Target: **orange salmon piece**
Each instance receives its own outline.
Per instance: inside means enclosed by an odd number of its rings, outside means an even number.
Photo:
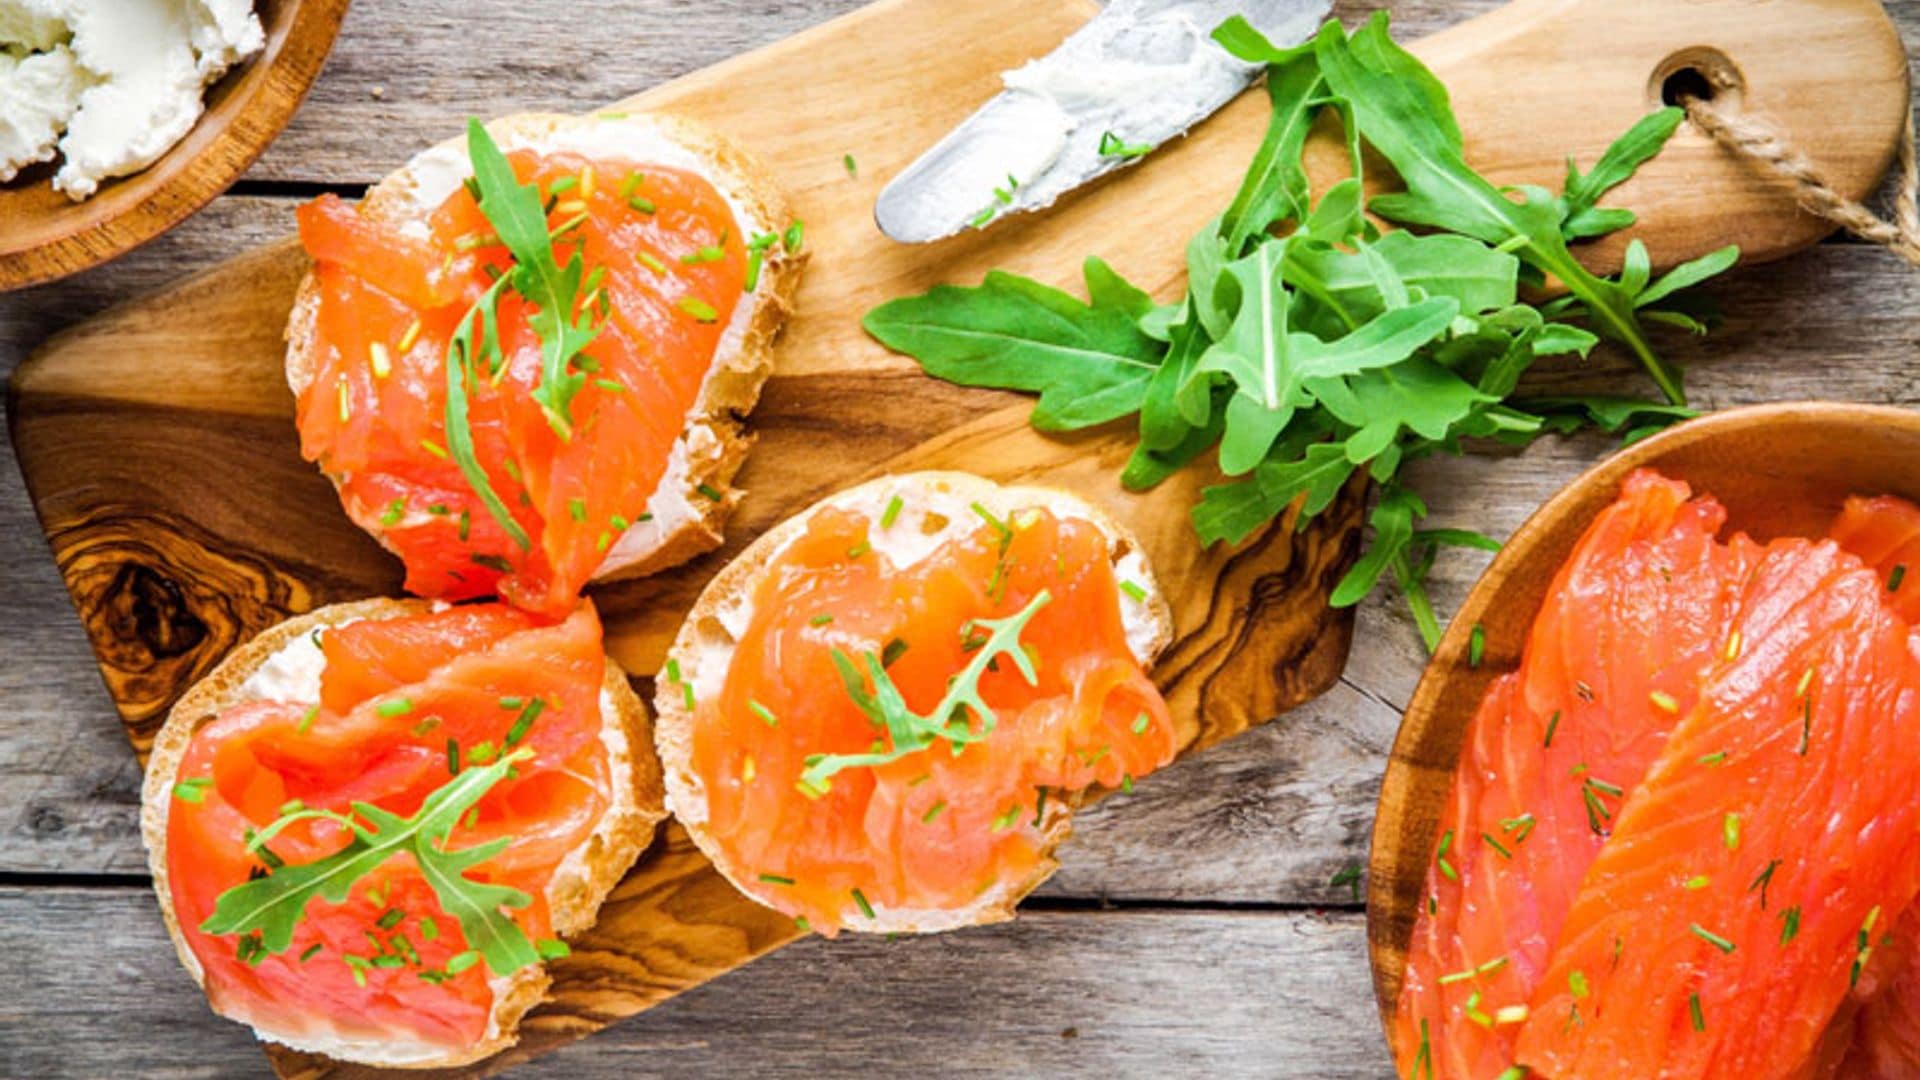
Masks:
[[[258,701],[227,710],[195,732],[175,779],[196,790],[193,798],[175,794],[168,814],[168,884],[186,943],[203,969],[209,999],[224,1013],[286,1030],[412,1039],[454,1047],[482,1038],[493,1000],[484,963],[447,974],[449,962],[469,949],[458,920],[444,911],[409,854],[396,854],[357,884],[342,904],[311,900],[288,950],[249,962],[239,955],[237,935],[211,935],[199,929],[223,892],[257,874],[321,859],[349,843],[349,831],[330,820],[297,821],[274,836],[263,855],[246,852],[246,837],[276,820],[291,803],[344,814],[358,800],[407,817],[450,776],[451,760],[498,755],[533,699],[544,705],[519,737],[536,755],[486,794],[446,841],[453,851],[509,836],[508,848],[465,873],[469,878],[521,888],[534,902],[511,915],[534,941],[552,935],[543,891],[560,859],[588,835],[611,799],[609,765],[598,737],[604,660],[599,622],[590,604],[553,626],[536,626],[525,616],[494,605],[350,624],[321,631],[326,705]]]
[[[758,899],[831,935],[866,918],[864,908],[949,910],[968,905],[995,883],[1027,879],[1044,856],[1036,823],[1044,799],[1068,799],[1091,785],[1120,786],[1169,762],[1177,749],[1174,728],[1158,690],[1129,650],[1105,537],[1092,525],[1039,510],[1006,525],[986,524],[907,567],[895,567],[870,541],[877,526],[857,514],[831,507],[812,515],[803,533],[773,561],[754,596],[751,622],[738,641],[723,687],[697,702],[691,761],[708,794],[710,833],[751,876],[744,884]],[[1020,635],[1038,671],[1031,687],[1005,658],[980,678],[980,693],[998,718],[992,734],[957,753],[943,740],[884,765],[849,768],[832,777],[826,793],[802,791],[797,785],[812,754],[858,754],[892,745],[847,693],[832,653],[885,655],[888,673],[912,710],[933,709],[979,643],[972,621],[1019,613],[1043,590],[1050,594]]]
[[[1737,656],[1716,666],[1639,787],[1627,794],[1611,835],[1584,876],[1517,1044],[1517,1060],[1544,1076],[1785,1077],[1806,1066],[1872,955],[1873,944],[1903,916],[1920,884],[1920,742],[1911,737],[1920,704],[1920,669],[1908,647],[1908,627],[1882,605],[1883,581],[1831,543],[1792,539],[1770,544],[1739,597],[1733,627],[1743,640]]]

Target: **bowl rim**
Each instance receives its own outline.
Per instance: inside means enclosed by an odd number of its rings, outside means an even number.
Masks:
[[[1368,963],[1381,1022],[1390,1045],[1403,966],[1389,975],[1381,958],[1386,953],[1404,953],[1414,918],[1397,923],[1403,907],[1393,896],[1394,873],[1413,853],[1406,845],[1396,843],[1400,821],[1387,815],[1388,804],[1410,806],[1413,783],[1423,766],[1414,759],[1415,743],[1432,727],[1446,686],[1466,665],[1474,626],[1499,596],[1513,568],[1529,557],[1563,517],[1576,511],[1596,485],[1615,490],[1629,473],[1679,451],[1709,443],[1755,424],[1817,426],[1837,423],[1895,430],[1920,438],[1920,411],[1902,406],[1826,401],[1792,401],[1745,406],[1704,414],[1611,453],[1581,471],[1532,512],[1511,535],[1478,578],[1435,648],[1403,712],[1383,774],[1369,841],[1367,924]],[[1428,840],[1419,850],[1418,861],[1423,866]]]
[[[266,49],[203,90],[203,96],[229,80],[243,80],[231,90],[240,96],[209,139],[184,163],[174,163],[166,180],[157,179],[160,170],[181,152],[193,129],[158,159],[141,170],[108,182],[144,187],[136,200],[96,221],[31,244],[11,245],[0,231],[0,293],[55,281],[116,258],[164,233],[204,207],[241,177],[289,124],[324,66],[352,0],[281,0],[291,7],[283,33],[268,26]],[[209,122],[204,112],[194,127]]]

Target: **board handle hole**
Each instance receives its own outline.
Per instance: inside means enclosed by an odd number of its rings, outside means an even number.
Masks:
[[[1724,111],[1738,110],[1743,97],[1744,79],[1737,66],[1720,50],[1703,45],[1675,51],[1656,67],[1649,82],[1650,106],[1681,106],[1689,99],[1711,102]]]

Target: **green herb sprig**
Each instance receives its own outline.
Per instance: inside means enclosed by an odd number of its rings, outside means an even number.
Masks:
[[[1139,442],[1122,478],[1131,489],[1149,489],[1214,448],[1228,481],[1206,488],[1191,517],[1203,542],[1241,542],[1299,502],[1299,524],[1324,511],[1359,473],[1379,484],[1370,548],[1334,592],[1336,605],[1356,604],[1390,572],[1407,597],[1430,648],[1440,634],[1423,582],[1440,545],[1498,546],[1478,533],[1416,528],[1427,506],[1398,479],[1404,464],[1480,437],[1512,444],[1594,425],[1635,439],[1687,415],[1679,374],[1652,349],[1644,325],[1655,322],[1703,333],[1710,313],[1678,292],[1725,270],[1738,256],[1731,246],[1654,278],[1645,244],[1629,243],[1622,273],[1605,279],[1581,266],[1569,245],[1632,224],[1632,213],[1596,203],[1659,151],[1682,119],[1679,109],[1661,109],[1638,122],[1584,174],[1570,161],[1563,191],[1498,188],[1469,167],[1445,89],[1431,72],[1391,41],[1383,14],[1350,36],[1332,21],[1304,46],[1279,50],[1238,17],[1213,36],[1238,57],[1267,65],[1270,125],[1233,200],[1187,246],[1188,287],[1178,301],[1160,306],[1095,257],[1085,263],[1088,300],[997,270],[975,288],[947,286],[873,308],[863,325],[883,345],[916,358],[928,373],[959,384],[1039,393],[1031,421],[1038,430],[1065,431],[1137,416]],[[1604,337],[1634,354],[1667,399],[1665,403],[1606,397],[1515,398],[1521,375],[1541,357],[1584,356]],[[1302,158],[1309,130],[1329,108],[1342,119],[1351,175],[1316,193]],[[1404,189],[1367,200],[1363,193],[1366,147],[1393,167]],[[1566,295],[1536,305],[1520,291],[1553,283]],[[1381,231],[1368,214],[1418,230]]]
[[[336,904],[346,901],[353,884],[398,854],[412,855],[445,911],[458,919],[468,945],[479,951],[493,974],[504,975],[540,961],[538,949],[503,909],[527,907],[532,897],[517,889],[470,880],[463,872],[499,854],[511,841],[506,837],[455,852],[444,850],[452,830],[463,814],[533,752],[520,749],[484,767],[463,770],[429,795],[412,817],[404,818],[368,803],[354,802],[351,815],[305,808],[284,815],[248,839],[249,851],[259,851],[286,827],[303,820],[327,819],[348,827],[355,836],[343,849],[313,862],[287,866],[223,891],[200,930],[210,934],[256,935],[265,954],[277,954],[289,949],[295,928],[315,897]]]
[[[927,714],[914,713],[888,674],[882,657],[868,650],[858,660],[836,648],[831,655],[850,697],[875,725],[885,729],[892,744],[887,748],[859,754],[814,754],[808,757],[799,784],[814,793],[829,790],[831,777],[844,769],[885,765],[932,746],[938,739],[947,741],[956,749],[985,739],[994,730],[998,717],[980,695],[979,680],[1002,656],[1010,660],[1029,685],[1037,684],[1037,672],[1019,637],[1036,613],[1052,600],[1049,592],[1041,590],[1018,612],[999,619],[975,619],[962,628],[963,635],[976,629],[986,631],[986,640],[972,654],[967,665],[955,676],[941,700]],[[976,731],[969,714],[980,721]]]

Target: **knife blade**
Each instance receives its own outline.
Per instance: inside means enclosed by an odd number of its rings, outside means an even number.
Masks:
[[[884,234],[904,243],[927,243],[1019,213],[1047,207],[1067,192],[1099,176],[1135,162],[1217,110],[1251,84],[1263,69],[1231,56],[1209,37],[1216,25],[1240,13],[1277,45],[1290,46],[1312,35],[1331,7],[1331,0],[1115,0],[1050,53],[1002,75],[1005,88],[887,184],[877,200],[874,219]]]

